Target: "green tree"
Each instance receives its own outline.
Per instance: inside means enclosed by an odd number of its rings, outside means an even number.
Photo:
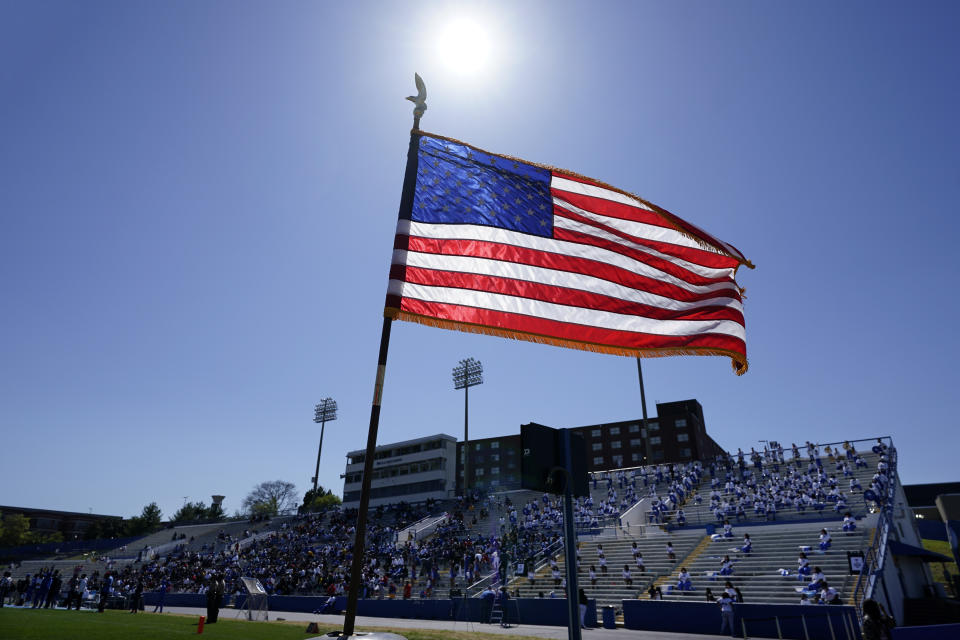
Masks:
[[[45,534],[38,532],[31,532],[26,536],[26,544],[41,544],[48,543],[63,542],[63,534],[58,531],[51,533]]]
[[[307,511],[319,511],[341,504],[342,500],[330,490],[326,490],[319,484],[316,492],[312,489],[308,490],[304,495],[303,501],[301,508]]]
[[[0,546],[13,547],[28,543],[28,538],[30,526],[29,519],[22,514],[6,514],[3,519],[3,527],[2,538],[0,538]]]
[[[135,516],[128,521],[126,527],[126,531],[127,535],[134,536],[146,534],[159,529],[161,524],[162,513],[156,502],[152,502],[143,508],[140,516]]]
[[[295,487],[293,483],[280,480],[263,482],[256,486],[243,500],[242,507],[244,513],[254,516],[273,516],[296,507]]]
[[[203,501],[200,501],[195,503],[187,502],[177,511],[170,520],[177,523],[206,519],[207,517],[207,508]]]
[[[84,540],[107,539],[121,537],[124,535],[126,525],[120,517],[112,517],[111,518],[95,521],[84,530]]]
[[[220,520],[226,517],[221,504],[212,504],[206,511],[206,519],[216,520]]]

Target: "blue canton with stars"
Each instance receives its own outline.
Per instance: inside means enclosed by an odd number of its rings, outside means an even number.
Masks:
[[[419,142],[417,181],[411,217],[413,221],[438,224],[472,224],[496,227],[551,238],[553,231],[553,208],[550,187],[551,174],[548,170],[489,154],[458,143],[425,136]]]

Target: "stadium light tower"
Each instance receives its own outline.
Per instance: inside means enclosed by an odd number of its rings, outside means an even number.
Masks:
[[[468,391],[471,386],[476,386],[483,383],[483,370],[482,363],[472,358],[467,358],[460,361],[458,366],[454,367],[452,374],[455,390],[463,389],[465,393],[464,434],[464,442],[463,449],[464,461],[463,465],[464,471],[463,491],[465,495],[470,485],[469,463],[468,412]]]
[[[313,478],[313,492],[315,498],[318,488],[318,480],[319,470],[322,448],[323,436],[326,422],[336,420],[337,402],[330,398],[324,398],[320,404],[315,405],[315,409],[314,422],[321,424],[321,430],[315,474]]]

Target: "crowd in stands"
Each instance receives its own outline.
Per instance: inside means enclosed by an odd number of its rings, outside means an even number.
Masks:
[[[299,514],[265,536],[249,529],[236,536],[221,531],[215,543],[191,551],[186,543],[156,559],[145,553],[137,562],[87,573],[79,566],[68,579],[53,569],[4,583],[6,601],[28,602],[33,606],[49,606],[68,595],[78,606],[84,595],[105,589],[121,597],[145,591],[205,593],[211,583],[222,579],[228,595],[242,593],[241,575],[258,579],[269,594],[346,595],[350,578],[356,511],[337,507],[324,512]],[[505,582],[505,553],[532,585],[536,579],[536,564],[541,557],[549,563],[555,587],[566,587],[555,560],[561,546],[562,501],[545,494],[517,506],[506,494],[493,497],[476,492],[456,500],[430,537],[399,540],[398,531],[430,514],[433,504],[416,507],[402,503],[372,510],[362,570],[362,597],[430,598],[438,587],[463,588],[494,572]],[[644,495],[651,497],[653,519],[684,523],[683,504],[703,501],[697,489],[710,474],[709,504],[723,530],[720,536],[733,538],[733,524],[748,512],[772,519],[778,510],[824,509],[827,504],[844,516],[843,531],[853,531],[857,524],[847,509],[847,493],[863,491],[852,472],[867,463],[849,442],[835,451],[826,446],[823,458],[817,445],[807,442],[805,457],[794,444],[789,461],[780,445],[728,455],[713,460],[648,466],[626,471],[592,474],[593,493],[607,489],[603,499],[579,498],[574,512],[579,527],[598,527],[618,517]],[[798,562],[798,577],[811,580],[803,591],[804,600],[835,601],[835,592],[801,552]],[[882,501],[888,483],[885,445],[880,440],[874,449],[880,460],[870,485],[874,501]],[[621,574],[625,587],[633,586],[633,572],[645,572],[643,557],[634,544],[634,567],[624,564]],[[590,583],[596,584],[596,565],[603,575],[609,572],[602,545],[597,545],[597,563],[589,568]],[[694,583],[685,568],[681,568],[676,589],[691,590]],[[726,555],[716,571],[727,578],[734,573],[734,562]],[[823,551],[830,549],[830,532],[822,530],[818,547]],[[750,554],[752,542],[747,533],[738,552]],[[671,542],[665,549],[670,561],[677,561]],[[480,522],[489,522],[489,532],[477,532]],[[729,581],[726,590],[743,600]],[[659,588],[651,587],[650,597],[660,597]],[[849,483],[846,493],[840,483],[845,477]]]

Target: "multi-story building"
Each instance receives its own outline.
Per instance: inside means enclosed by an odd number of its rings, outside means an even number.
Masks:
[[[120,521],[121,517],[89,513],[60,511],[54,510],[7,506],[0,506],[0,518],[9,515],[21,515],[29,519],[31,532],[44,535],[59,533],[63,535],[64,542],[83,539],[87,529],[95,523],[103,523],[109,521]]]
[[[457,442],[454,437],[442,433],[432,436],[378,446],[375,450],[371,483],[370,507],[404,501],[410,503],[423,502],[431,498],[442,499],[454,496],[455,486],[455,454]],[[344,489],[343,502],[345,507],[358,507],[360,502],[361,482],[366,450],[358,450],[347,453],[348,459],[344,476]]]
[[[645,431],[641,419],[583,426],[571,428],[583,436],[587,451],[588,471],[603,471],[649,464],[670,463],[712,458],[722,452],[721,448],[706,432],[702,407],[696,399],[657,404],[657,415],[649,419]],[[463,492],[464,443],[448,435],[436,436],[377,447],[371,497],[371,506],[399,501],[416,502],[431,497],[440,498]],[[469,441],[471,487],[483,489],[514,489],[520,487],[520,435],[518,433]],[[345,506],[358,506],[364,454],[362,450],[349,453],[344,490]],[[417,449],[416,458],[411,458],[410,447],[424,446],[423,442],[431,442],[432,449]],[[424,455],[430,457],[432,467],[428,472],[422,469]],[[406,468],[412,464],[417,471]]]
[[[657,417],[649,418],[646,432],[640,419],[575,427],[571,430],[581,434],[587,447],[588,471],[603,471],[649,464],[670,463],[712,458],[724,451],[706,432],[702,406],[696,399],[676,402],[657,403]],[[470,454],[471,488],[518,488],[520,481],[520,435],[515,434],[470,441]],[[461,490],[463,473],[463,442],[457,443],[457,488]]]

